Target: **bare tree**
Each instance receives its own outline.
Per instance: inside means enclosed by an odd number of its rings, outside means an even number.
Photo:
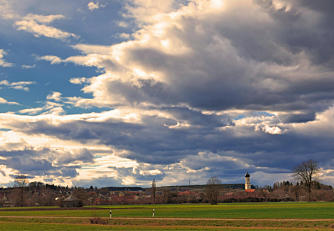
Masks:
[[[13,186],[15,187],[22,188],[27,186],[27,182],[28,182],[27,176],[23,175],[17,175],[15,178],[14,184]]]
[[[151,191],[152,195],[151,193],[152,203],[155,204],[156,202],[156,184],[155,179],[153,179],[152,184],[152,193]]]
[[[294,168],[294,174],[295,178],[303,183],[307,190],[308,196],[308,200],[310,200],[311,194],[312,186],[314,179],[318,173],[319,171],[319,167],[317,162],[313,160],[309,160],[303,162]]]
[[[207,181],[206,190],[206,194],[208,201],[212,204],[216,204],[218,203],[219,189],[219,185],[221,185],[221,181],[216,177],[212,177]]]
[[[15,177],[14,186],[16,193],[16,203],[15,201],[16,206],[23,206],[24,204],[24,192],[25,188],[27,185],[28,180],[26,176],[24,175],[19,175]]]

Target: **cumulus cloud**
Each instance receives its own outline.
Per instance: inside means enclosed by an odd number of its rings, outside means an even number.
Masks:
[[[112,45],[77,44],[73,46],[81,54],[63,58],[51,55],[39,58],[53,64],[69,63],[98,68],[100,72],[97,76],[69,79],[72,84],[83,84],[82,93],[91,94],[90,99],[77,96],[64,97],[58,92],[50,93],[44,107],[23,109],[22,114],[40,113],[34,116],[9,114],[0,114],[0,126],[27,136],[44,136],[62,142],[70,140],[85,148],[69,154],[70,158],[48,159],[39,149],[37,159],[31,165],[40,164],[51,170],[50,174],[66,174],[76,177],[72,180],[80,184],[102,184],[148,185],[153,176],[157,176],[162,184],[176,184],[188,181],[191,176],[196,183],[205,183],[210,176],[220,176],[225,183],[241,182],[244,171],[248,170],[258,184],[266,184],[289,177],[292,168],[303,160],[314,159],[319,161],[328,180],[332,171],[333,129],[334,77],[331,26],[328,22],[333,17],[329,9],[333,3],[325,1],[316,4],[312,1],[292,0],[255,1],[247,0],[229,1],[211,0],[177,1],[155,1],[133,0],[127,7],[127,16],[133,18],[138,28],[131,36],[132,40]],[[83,114],[66,115],[62,109],[65,104],[80,107],[105,107],[107,111]],[[44,26],[62,16],[38,17],[33,15],[24,19]],[[109,150],[88,151],[87,145],[93,143]],[[8,162],[12,169],[27,171],[19,165]],[[87,160],[85,167],[77,167],[80,160]],[[69,169],[61,170],[62,164]]]
[[[225,110],[235,108],[249,110],[268,110],[282,112],[289,111],[293,113],[306,113],[310,114],[319,107],[326,108],[332,103],[332,79],[333,71],[328,67],[319,66],[313,63],[311,54],[305,49],[298,49],[284,39],[281,39],[290,25],[281,18],[277,19],[275,13],[282,13],[279,8],[262,8],[251,1],[244,0],[235,2],[231,1],[223,3],[221,8],[216,8],[214,4],[204,4],[208,1],[199,1],[195,4],[191,3],[178,9],[171,8],[170,4],[163,5],[161,10],[159,4],[136,1],[136,10],[146,7],[158,10],[159,19],[151,21],[135,33],[134,40],[108,47],[79,44],[73,47],[79,50],[86,55],[69,57],[63,60],[86,66],[94,66],[105,69],[106,74],[92,79],[91,85],[84,88],[85,92],[92,93],[97,101],[109,101],[109,104],[160,104],[171,105],[184,104],[204,110]],[[301,20],[309,14],[318,15],[314,12],[301,9],[296,18]],[[316,27],[309,28],[310,37]],[[243,14],[235,14],[236,10]],[[238,25],[231,24],[238,21]],[[284,14],[290,14],[289,10]],[[317,19],[312,23],[318,23]]]
[[[45,37],[60,39],[64,39],[74,37],[72,38],[76,38],[79,37],[72,33],[66,32],[51,26],[47,25],[48,24],[49,24],[55,20],[64,19],[64,15],[44,15],[28,14],[28,15],[24,17],[20,20],[15,22],[15,26],[16,25],[18,30],[26,31],[31,33],[36,37],[44,36]]]
[[[3,67],[11,67],[14,65],[11,63],[7,62],[4,60],[4,56],[7,55],[7,51],[6,53],[3,49],[0,49],[0,66]]]
[[[60,140],[56,138],[44,136],[27,136],[24,134],[17,131],[0,131],[0,138],[1,142],[0,149],[0,165],[6,167],[0,169],[4,170],[7,181],[10,181],[10,175],[24,174],[30,177],[32,180],[43,181],[51,177],[53,182],[68,185],[72,185],[71,179],[75,178],[78,174],[77,170],[86,164],[93,164],[95,154],[106,153],[106,154],[111,152],[110,148],[93,144],[85,145],[85,148],[82,148],[82,144],[72,141]],[[5,183],[3,180],[1,184]]]
[[[190,128],[172,129],[164,125],[173,124],[179,118],[186,118],[187,112],[172,113],[168,110],[165,115],[158,111],[156,116],[145,116],[141,113],[141,117],[134,119],[124,119],[129,112],[124,111],[124,115],[119,113],[94,113],[78,115],[60,115],[56,116],[44,115],[30,117],[5,114],[0,115],[8,120],[1,120],[1,126],[30,136],[43,137],[57,137],[58,141],[53,143],[58,146],[62,146],[59,140],[72,140],[85,146],[89,143],[96,143],[108,147],[116,148],[115,154],[99,155],[94,158],[94,164],[83,169],[77,168],[77,182],[91,181],[92,175],[95,179],[110,177],[122,184],[122,179],[128,175],[136,179],[135,185],[148,185],[152,177],[158,174],[161,183],[168,184],[179,182],[187,182],[190,174],[194,177],[194,182],[205,183],[206,179],[213,175],[222,177],[224,182],[228,183],[239,182],[244,171],[248,170],[252,173],[260,172],[268,177],[254,178],[258,184],[266,184],[272,179],[278,179],[279,174],[288,175],[293,167],[302,159],[316,156],[320,163],[325,166],[322,160],[328,161],[331,157],[332,143],[328,141],[334,137],[330,132],[326,138],[318,136],[324,128],[318,125],[313,127],[314,122],[308,122],[309,130],[318,131],[312,136],[301,130],[298,124],[291,127],[286,127],[287,132],[274,138],[272,134],[256,129],[256,124],[262,121],[253,121],[253,126],[235,121],[235,126],[227,126],[217,122],[222,119],[214,115],[201,115],[198,119],[190,117],[187,122],[192,125]],[[69,163],[73,165],[75,160],[84,159],[86,155],[72,153],[78,157],[64,159],[52,163]],[[327,118],[331,118],[331,114],[325,113],[317,117],[320,123],[326,124]],[[206,125],[211,120],[211,127]],[[176,180],[174,173],[178,176]]]
[[[173,119],[146,117],[142,130],[151,142],[138,138],[136,143],[132,143],[132,137],[123,137],[122,145],[130,150],[130,157],[141,161],[153,163],[168,163],[181,161],[186,154],[197,155],[202,150],[232,150],[252,163],[254,167],[278,167],[290,153],[296,153],[290,167],[301,158],[306,158],[314,154],[303,155],[297,148],[307,137],[294,133],[289,123],[299,122],[301,127],[305,126],[305,122],[315,120],[314,114],[327,108],[333,104],[332,83],[333,69],[326,64],[331,63],[331,57],[321,63],[315,61],[316,57],[303,40],[319,33],[317,25],[326,28],[318,10],[303,4],[299,1],[275,1],[271,2],[242,0],[238,1],[194,1],[184,5],[176,5],[171,1],[135,1],[128,9],[141,27],[134,35],[134,40],[111,46],[101,46],[81,44],[74,47],[83,53],[83,56],[70,57],[65,60],[78,64],[103,68],[106,73],[90,79],[90,83],[82,89],[87,93],[91,93],[94,97],[89,103],[112,105],[128,105],[142,108],[164,110],[173,115]],[[260,156],[277,155],[276,164],[251,158]],[[242,119],[233,120],[230,110],[241,110]],[[205,111],[212,111],[211,118],[216,118],[211,123],[199,121],[210,118]],[[257,111],[270,112],[266,114],[256,114],[250,117],[246,114]],[[117,145],[110,138],[100,140],[107,144]],[[287,38],[290,30],[296,30],[297,36]],[[298,142],[289,148],[285,145],[291,145],[290,139]],[[174,129],[181,124],[188,124],[179,130]],[[165,139],[156,141],[157,133]],[[144,12],[151,12],[149,17],[143,16]],[[183,145],[177,143],[179,139],[183,140]],[[227,117],[220,119],[219,113]],[[309,24],[302,23],[306,18]],[[200,119],[195,120],[197,112]],[[154,129],[154,138],[150,135]],[[157,124],[165,126],[160,128]]]
[[[157,20],[166,13],[170,12],[174,9],[173,5],[175,4],[175,0],[158,0],[154,1],[150,0],[132,0],[128,6],[127,8],[129,13],[133,17],[140,22],[145,22],[143,23],[151,22]]]

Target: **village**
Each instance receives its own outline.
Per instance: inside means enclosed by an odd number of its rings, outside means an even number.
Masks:
[[[67,187],[51,185],[38,182],[33,182],[27,183],[25,178],[23,182],[21,178],[16,187],[0,188],[0,207],[41,206],[78,207],[86,206],[105,205],[147,204],[169,204],[192,203],[208,203],[215,204],[220,203],[243,202],[268,202],[291,201],[303,201],[307,200],[307,192],[301,183],[294,184],[288,181],[274,183],[273,186],[258,187],[251,185],[250,176],[247,172],[245,178],[245,183],[233,184],[222,184],[215,178],[210,178],[207,184],[203,185],[157,186],[155,180],[152,181],[152,187],[147,188],[139,187],[109,187],[97,188],[92,186],[88,188],[76,187]],[[319,200],[326,201],[330,201],[334,200],[334,193],[332,187],[316,182],[314,185],[311,199],[315,201]]]

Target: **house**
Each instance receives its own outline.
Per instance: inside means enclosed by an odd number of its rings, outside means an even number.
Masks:
[[[15,203],[11,201],[7,198],[6,193],[3,194],[2,203],[1,202],[2,206],[3,207],[15,207]]]
[[[73,207],[81,207],[83,206],[83,202],[77,198],[72,195],[70,195],[61,202],[61,207],[68,207],[66,208]]]

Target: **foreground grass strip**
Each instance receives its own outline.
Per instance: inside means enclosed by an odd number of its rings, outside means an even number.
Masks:
[[[117,226],[124,226],[128,225],[137,226],[162,226],[166,227],[177,226],[185,226],[197,228],[198,227],[236,227],[244,228],[248,227],[253,228],[257,227],[276,228],[296,228],[319,229],[324,229],[334,227],[334,221],[329,221],[325,220],[323,221],[287,220],[276,220],[272,219],[268,220],[264,219],[245,219],[247,220],[239,219],[223,220],[189,219],[169,219],[163,218],[159,219],[140,219],[136,218],[132,219],[130,218],[126,219],[122,218],[115,218],[111,220],[104,219],[108,225]],[[72,224],[90,224],[90,219],[84,218],[61,218],[57,217],[49,218],[40,218],[32,217],[34,218],[20,217],[1,217],[0,221],[9,223],[10,222],[16,223],[14,222],[36,223],[41,224],[45,223]]]
[[[196,230],[208,231],[219,230],[235,231],[252,230],[273,230],[277,231],[290,230],[303,230],[307,231],[312,230],[318,230],[320,231],[325,230],[329,229],[316,229],[294,228],[283,228],[257,227],[214,227],[202,226],[198,227],[176,226],[167,227],[165,226],[161,226],[157,227],[153,226],[133,226],[129,225],[125,226],[114,226],[92,225],[84,225],[62,224],[56,224],[52,223],[46,224],[34,224],[21,222],[13,223],[0,222],[0,231],[15,231],[19,230],[30,231],[96,231],[119,230],[161,230],[159,231],[169,230],[189,231]]]
[[[98,208],[68,209],[63,209],[54,207],[32,208],[4,208],[0,209],[0,231],[4,230],[9,231],[13,230],[36,231],[63,231],[128,230],[229,230],[328,230],[333,229],[334,225],[334,203],[323,202],[305,203],[294,203],[240,203],[212,205],[204,204],[160,205],[155,205],[99,206]],[[94,225],[90,224],[90,218],[101,218],[106,220],[109,215],[110,207],[113,212],[113,219],[108,221],[108,225]],[[152,209],[155,208],[156,213],[156,217],[152,219]]]

